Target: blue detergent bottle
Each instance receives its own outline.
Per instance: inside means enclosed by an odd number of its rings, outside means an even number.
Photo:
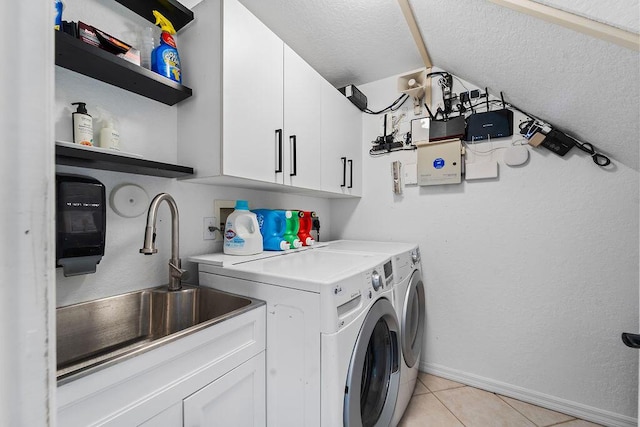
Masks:
[[[170,21],[156,10],[152,12],[156,19],[155,25],[160,26],[162,31],[160,39],[160,45],[155,48],[152,52],[151,59],[151,70],[178,83],[182,83],[181,74],[180,61],[175,40],[172,36],[176,31]]]
[[[286,223],[283,215],[279,214],[278,211],[267,209],[256,209],[251,211],[256,214],[257,219],[263,239],[263,244],[264,250],[275,251],[279,251],[289,249],[290,245],[283,237],[285,231]]]

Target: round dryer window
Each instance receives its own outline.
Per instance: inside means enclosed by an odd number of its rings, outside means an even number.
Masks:
[[[344,407],[344,427],[361,426],[388,425],[392,418],[399,387],[399,361],[398,324],[393,306],[387,299],[381,298],[372,306],[363,323],[354,348],[349,368],[345,390]]]
[[[413,367],[419,360],[424,334],[425,310],[425,296],[423,283],[419,271],[414,271],[409,284],[404,300],[401,330],[401,341],[404,360],[408,367]]]

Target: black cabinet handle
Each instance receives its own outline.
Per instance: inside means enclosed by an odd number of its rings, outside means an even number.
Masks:
[[[345,187],[346,185],[346,166],[347,158],[345,157],[341,157],[341,159],[343,167],[343,171],[342,184],[341,183],[340,187]]]
[[[640,335],[636,334],[628,333],[622,333],[622,336],[621,336],[623,343],[629,347],[638,349],[639,347],[640,349]]]
[[[282,129],[276,129],[275,132],[277,139],[276,137],[277,159],[277,168],[274,173],[281,173],[282,171],[283,155],[283,148]]]
[[[296,148],[297,144],[296,135],[291,135],[290,137],[290,141],[292,144],[292,158],[293,160],[292,173],[290,173],[290,176],[296,176],[297,172],[297,153]]]
[[[352,188],[353,186],[353,161],[354,160],[350,159],[348,161],[350,169],[350,182],[348,187],[346,188]]]

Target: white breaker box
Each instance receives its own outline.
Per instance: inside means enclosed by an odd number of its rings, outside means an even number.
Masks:
[[[418,185],[425,186],[447,184],[461,184],[462,146],[460,139],[451,139],[428,143],[429,142],[417,143],[417,165]]]

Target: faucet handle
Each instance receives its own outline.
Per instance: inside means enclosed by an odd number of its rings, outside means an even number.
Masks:
[[[170,271],[170,275],[171,277],[179,279],[179,280],[186,279],[190,276],[188,270],[182,269],[171,262],[169,262]]]

